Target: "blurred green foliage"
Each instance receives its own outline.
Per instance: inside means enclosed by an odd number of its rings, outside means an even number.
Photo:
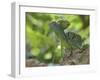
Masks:
[[[65,25],[65,32],[68,31],[74,32],[78,34],[82,37],[83,43],[82,45],[84,46],[85,45],[89,45],[89,25],[90,27],[89,22],[89,15],[82,15],[66,14],[60,14],[56,13],[58,14],[44,13],[40,13],[26,12],[26,54],[27,54],[31,53],[31,57],[32,56],[37,59],[41,62],[46,63],[59,63],[61,58],[61,45],[60,40],[50,28],[48,24],[53,21],[58,21],[63,19],[68,21],[71,24],[68,26]],[[31,47],[30,49],[28,48]],[[28,43],[28,47],[27,45]]]

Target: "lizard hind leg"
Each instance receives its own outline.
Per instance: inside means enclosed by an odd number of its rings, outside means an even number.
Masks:
[[[67,57],[70,58],[73,56],[73,48],[71,47],[69,56]]]

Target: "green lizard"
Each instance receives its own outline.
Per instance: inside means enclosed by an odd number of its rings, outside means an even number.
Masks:
[[[52,22],[49,24],[50,28],[54,31],[58,38],[60,38],[61,42],[61,48],[62,60],[63,58],[63,53],[62,52],[63,48],[63,44],[64,42],[66,46],[66,43],[70,48],[71,50],[71,52],[70,57],[73,53],[72,50],[75,46],[75,48],[79,48],[79,50],[82,46],[82,40],[81,36],[73,32],[69,32],[65,33],[64,30],[71,24],[66,20],[60,20],[57,22]]]

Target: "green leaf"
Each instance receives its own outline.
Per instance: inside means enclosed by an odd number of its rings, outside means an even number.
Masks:
[[[38,48],[33,48],[31,51],[33,56],[38,56],[40,53],[40,49]]]
[[[51,59],[52,58],[52,54],[53,53],[49,52],[44,55],[44,59]]]

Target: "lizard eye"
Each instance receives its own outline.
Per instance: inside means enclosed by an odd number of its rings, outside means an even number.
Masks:
[[[59,20],[58,22],[62,28],[63,26],[64,29],[68,28],[68,27],[70,24],[70,22],[66,20]]]
[[[56,22],[52,22],[49,24],[50,28],[51,28],[56,31],[60,31],[62,29],[58,23]]]

